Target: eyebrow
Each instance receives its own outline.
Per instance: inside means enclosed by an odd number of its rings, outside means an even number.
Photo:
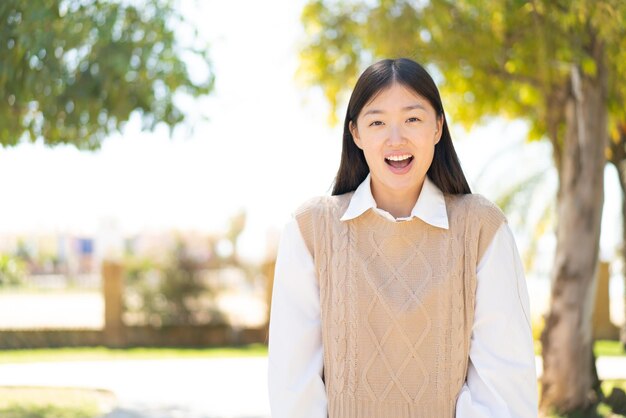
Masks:
[[[402,110],[405,111],[417,109],[426,110],[425,107],[420,104],[413,104],[415,105],[411,105],[403,107]],[[381,110],[375,109],[371,109],[369,110],[362,115],[365,116],[369,114],[378,114],[385,113]]]

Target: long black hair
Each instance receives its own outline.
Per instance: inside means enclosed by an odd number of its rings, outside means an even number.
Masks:
[[[358,186],[366,177],[370,171],[363,152],[354,142],[350,129],[350,122],[355,123],[362,109],[376,94],[396,82],[410,89],[430,102],[438,117],[444,117],[442,137],[435,147],[433,161],[427,172],[428,177],[446,194],[470,194],[471,190],[466,180],[452,142],[439,92],[432,78],[422,66],[414,61],[406,58],[381,60],[370,66],[361,74],[351,95],[344,123],[343,144],[340,166],[335,179],[332,195],[339,195],[356,190]]]

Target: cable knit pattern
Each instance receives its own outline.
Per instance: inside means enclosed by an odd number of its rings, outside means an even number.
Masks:
[[[347,285],[347,270],[348,264],[345,259],[348,243],[348,228],[346,224],[332,222],[329,229],[330,233],[324,235],[324,240],[328,243],[330,264],[330,270],[326,270],[327,276],[323,278],[327,288],[331,293],[332,306],[335,314],[331,316],[332,325],[329,330],[329,334],[332,341],[331,346],[333,358],[347,358],[347,330],[346,323],[348,305],[344,300],[349,293]],[[346,361],[337,363],[332,369],[332,381],[330,385],[339,395],[343,392],[346,373]],[[331,219],[337,209],[332,205],[338,201],[331,199],[326,207],[327,211],[326,216]],[[331,279],[330,272],[334,283],[330,286]]]
[[[370,209],[354,219],[343,221],[338,220],[347,208],[353,192],[338,196],[324,196],[313,198],[301,205],[295,213],[301,233],[314,260],[320,292],[324,370],[329,418],[454,418],[456,399],[466,377],[476,286],[476,267],[498,228],[506,219],[498,207],[480,195],[444,195],[450,229],[434,227],[418,218],[400,222],[389,221]]]
[[[358,313],[357,310],[357,290],[356,275],[352,274],[348,274],[348,300],[349,306],[347,307],[349,314],[347,326],[348,328],[348,341],[349,355],[346,361],[349,368],[349,373],[347,385],[348,393],[352,394],[356,391],[357,371],[357,330]],[[350,249],[348,253],[349,272],[356,272],[357,260],[352,254],[356,254],[356,229],[353,223],[348,223],[349,233],[349,245]]]

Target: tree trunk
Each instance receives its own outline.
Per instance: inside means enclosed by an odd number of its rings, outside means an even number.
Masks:
[[[592,318],[602,210],[604,168],[606,163],[605,148],[607,144],[607,110],[606,103],[607,79],[602,60],[602,52],[598,46],[595,55],[598,70],[596,78],[582,77],[578,66],[572,66],[570,86],[564,112],[566,127],[559,172],[560,186],[557,198],[557,246],[552,275],[551,303],[544,330],[541,336],[543,364],[541,408],[544,413],[551,412],[565,413],[589,409],[597,400],[593,387],[595,382],[592,348]]]

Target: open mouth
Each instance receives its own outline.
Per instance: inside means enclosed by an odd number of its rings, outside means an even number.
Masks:
[[[409,155],[407,156],[403,156],[403,158],[401,159],[395,159],[385,158],[385,162],[389,165],[395,168],[401,169],[406,167],[411,163],[414,158],[414,157]]]

